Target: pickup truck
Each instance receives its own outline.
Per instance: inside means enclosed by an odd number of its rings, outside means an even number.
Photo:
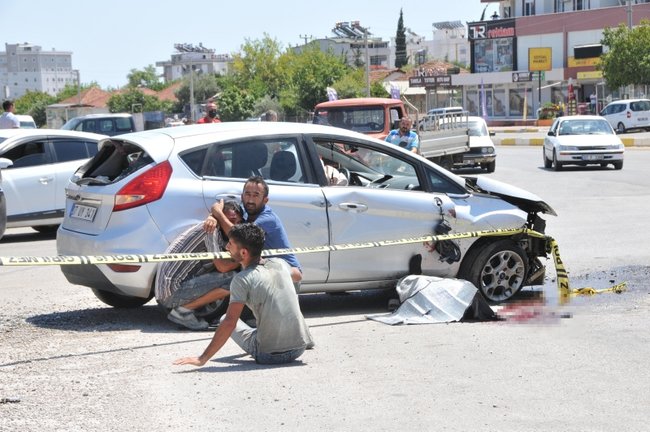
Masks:
[[[464,153],[469,150],[469,137],[466,112],[428,116],[427,121],[421,124],[417,109],[410,104],[411,112],[407,110],[403,101],[398,99],[380,98],[351,98],[319,103],[315,108],[314,115],[314,123],[325,124],[356,131],[383,140],[391,130],[398,128],[399,119],[408,114],[414,121],[414,125],[424,125],[417,129],[420,142],[420,155],[446,168],[451,168],[455,163],[462,162]],[[439,126],[444,124],[443,129]]]

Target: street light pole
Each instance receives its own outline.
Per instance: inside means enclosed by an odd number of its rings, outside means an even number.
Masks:
[[[369,77],[370,69],[369,58],[368,35],[368,29],[364,27],[365,52],[366,74],[366,89],[367,97],[370,97],[371,93],[370,92],[370,75]]]
[[[195,119],[195,113],[194,94],[193,73],[193,62],[191,58],[190,60],[190,112],[191,122],[194,123]]]

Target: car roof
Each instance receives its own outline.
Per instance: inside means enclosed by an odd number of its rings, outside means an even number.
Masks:
[[[401,101],[397,99],[385,98],[374,98],[371,97],[367,98],[360,98],[338,99],[340,100],[322,102],[316,105],[316,108],[331,108],[335,107],[364,106],[378,106],[376,105],[386,106],[401,105]]]
[[[570,116],[566,116],[558,117],[557,120],[563,122],[561,121],[574,120],[593,120],[606,121],[603,116],[595,115],[572,115]]]
[[[642,98],[637,98],[635,99],[626,99],[616,100],[609,103],[608,105],[617,104],[624,104],[632,102],[645,101],[646,101],[650,102],[650,99]]]
[[[107,136],[93,133],[55,129],[24,129],[14,128],[12,129],[0,129],[0,139],[4,139],[3,144],[9,139],[13,138],[30,137],[80,137],[89,139],[100,140]]]
[[[33,122],[33,117],[30,115],[15,114],[16,117],[20,120],[32,120]]]
[[[88,114],[76,117],[73,118],[76,119],[82,119],[103,118],[119,118],[132,117],[132,114],[128,113],[95,113],[93,114]]]

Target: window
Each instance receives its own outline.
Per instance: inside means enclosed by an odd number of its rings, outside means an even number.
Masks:
[[[315,140],[317,151],[324,164],[335,168],[348,177],[348,187],[355,186],[405,190],[421,190],[421,183],[417,175],[417,171],[411,161],[401,159],[383,150],[361,146],[354,143],[333,142],[328,140]]]
[[[24,143],[15,147],[4,153],[1,157],[7,158],[13,161],[13,165],[7,168],[11,169],[35,166],[41,165],[49,163],[49,158],[46,152],[46,141],[31,141],[33,142]]]
[[[113,123],[114,122],[110,119],[99,120],[99,133],[104,134],[106,134],[114,130]]]
[[[535,15],[535,0],[522,0],[523,2],[522,8],[524,16],[528,16]]]
[[[181,158],[197,176],[222,177],[246,179],[257,174],[270,181],[303,182],[303,174],[295,138],[272,138],[237,142],[214,144],[208,147],[182,154]]]
[[[97,153],[97,145],[96,143],[79,140],[67,139],[53,140],[53,146],[56,159],[57,162],[64,162],[83,159],[93,156]]]

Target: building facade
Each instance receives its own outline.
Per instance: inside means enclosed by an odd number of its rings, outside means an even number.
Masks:
[[[462,88],[462,105],[473,114],[485,116],[493,120],[506,119],[534,119],[536,111],[545,103],[566,104],[570,100],[568,92],[572,88],[577,103],[576,112],[584,112],[590,93],[595,92],[598,98],[598,109],[612,100],[627,97],[647,97],[647,88],[609,89],[596,65],[603,50],[601,43],[604,28],[622,24],[630,26],[638,25],[641,19],[650,17],[650,2],[634,0],[629,6],[617,0],[512,0],[499,2],[500,16],[491,20],[467,23],[470,52],[471,74],[452,75],[452,85]]]
[[[76,85],[78,80],[78,71],[72,69],[72,52],[60,51],[43,51],[40,46],[27,43],[11,44],[5,43],[5,52],[0,52],[0,96],[4,99],[18,99],[28,91],[35,91],[47,93],[54,96],[58,93],[67,85]]]
[[[189,75],[191,69],[195,75],[206,74],[214,74],[225,75],[232,60],[231,54],[216,54],[214,49],[204,48],[200,42],[199,45],[195,46],[191,44],[174,44],[176,52],[172,55],[170,60],[156,62],[156,66],[163,68],[163,78],[165,83],[169,83],[180,79]]]

